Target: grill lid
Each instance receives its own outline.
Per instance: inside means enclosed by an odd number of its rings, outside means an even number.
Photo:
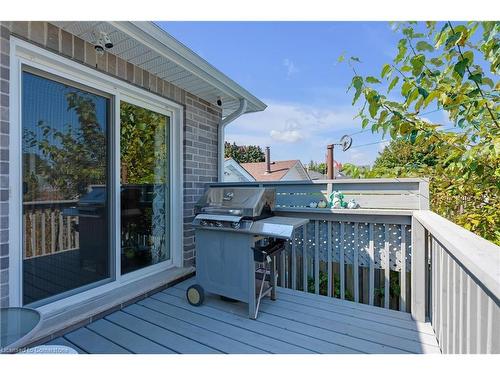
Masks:
[[[195,213],[213,214],[224,215],[239,216],[253,219],[263,216],[269,216],[275,207],[275,189],[271,188],[255,187],[210,187],[195,205]]]

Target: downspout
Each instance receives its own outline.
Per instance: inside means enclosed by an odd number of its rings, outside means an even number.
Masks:
[[[221,120],[219,124],[218,139],[218,152],[219,156],[218,165],[218,178],[219,182],[222,182],[224,177],[224,143],[225,127],[246,112],[247,106],[247,101],[245,98],[241,98],[240,101],[239,108]]]

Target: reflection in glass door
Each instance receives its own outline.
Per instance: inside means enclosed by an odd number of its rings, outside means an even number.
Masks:
[[[29,304],[37,301],[58,298],[82,287],[110,277],[110,262],[108,196],[108,125],[111,99],[74,84],[52,79],[47,75],[34,70],[25,70],[22,74],[22,168],[23,190],[23,304]]]
[[[120,147],[121,201],[121,270],[123,274],[165,261],[170,259],[169,230],[169,117],[141,107],[124,102],[120,102]]]

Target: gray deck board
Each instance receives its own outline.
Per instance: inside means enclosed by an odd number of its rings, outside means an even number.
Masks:
[[[174,351],[156,343],[140,335],[138,335],[129,330],[115,324],[106,319],[101,319],[88,325],[87,328],[115,343],[123,347],[133,353],[139,353],[143,354],[152,353],[158,354],[175,353]]]
[[[126,354],[131,352],[124,348],[84,327],[72,332],[65,335],[64,338],[88,353],[111,354]]]
[[[66,334],[62,337],[52,340],[49,344],[68,345],[80,352],[97,353],[393,353],[440,353],[436,339],[429,324],[414,322],[408,313],[387,310],[381,308],[298,291],[280,288],[277,302],[266,299],[263,303],[257,320],[248,319],[247,304],[222,301],[218,296],[207,294],[204,305],[197,307],[191,306],[185,299],[185,289],[195,282],[191,279],[139,301],[75,331]]]

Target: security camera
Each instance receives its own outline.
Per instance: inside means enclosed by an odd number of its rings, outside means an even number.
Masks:
[[[109,49],[113,47],[113,44],[111,40],[107,34],[103,32],[101,32],[101,38],[104,44],[105,48]]]
[[[220,97],[218,97],[217,100],[217,102],[216,102],[218,106],[221,106],[222,105],[222,101]]]
[[[106,33],[101,31],[101,32],[94,31],[92,34],[94,47],[96,51],[101,56],[104,52],[105,48],[108,49],[113,47],[113,43],[112,43],[110,38],[109,37]]]
[[[104,54],[104,46],[101,40],[98,40],[94,42],[94,46],[96,53],[100,55]]]

